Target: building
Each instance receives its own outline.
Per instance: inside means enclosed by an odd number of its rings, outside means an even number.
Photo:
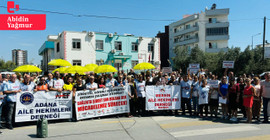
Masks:
[[[156,37],[160,38],[160,47],[161,63],[161,68],[164,67],[168,67],[170,66],[169,55],[169,26],[165,26],[165,32],[163,33],[159,32]]]
[[[160,65],[160,55],[159,38],[138,37],[130,34],[120,35],[116,33],[90,32],[83,31],[83,32],[64,31],[56,35],[49,35],[46,42],[43,44],[39,50],[39,55],[43,56],[42,63],[42,70],[51,72],[55,67],[48,67],[47,63],[53,59],[64,59],[68,61],[74,65],[84,65],[93,63],[98,65],[107,64],[111,65],[115,67],[119,70],[128,70],[132,68],[137,64],[143,62],[150,62],[154,64],[158,69]]]
[[[16,64],[18,66],[28,64],[28,59],[27,52],[26,50],[14,49],[12,51],[12,62]]]
[[[175,55],[174,50],[179,47],[184,47],[189,53],[192,48],[198,46],[202,51],[212,53],[216,53],[220,51],[227,51],[228,47],[229,33],[229,20],[228,22],[229,8],[223,9],[216,9],[216,5],[214,3],[210,10],[206,8],[204,12],[199,13],[191,15],[186,15],[180,20],[170,24],[169,27],[169,56],[171,60]]]

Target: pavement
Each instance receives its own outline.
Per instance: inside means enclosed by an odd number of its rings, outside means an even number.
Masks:
[[[105,118],[89,120],[85,120],[77,122],[59,122],[49,123],[48,128],[49,137],[43,139],[72,140],[83,140],[87,139],[102,140],[108,140],[106,139],[115,140],[172,140],[176,139],[191,140],[215,140],[219,139],[224,140],[270,140],[270,124],[264,124],[254,123],[250,124],[239,122],[241,123],[232,123],[228,121],[220,120],[204,119],[184,116],[153,116],[149,117],[135,117],[129,118],[125,117],[115,118]],[[36,139],[36,125],[30,125],[28,126],[24,126],[16,127],[12,130],[2,129],[2,134],[0,134],[0,140],[18,140]]]

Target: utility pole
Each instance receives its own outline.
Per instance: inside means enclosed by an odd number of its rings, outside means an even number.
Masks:
[[[264,17],[264,22],[263,35],[263,60],[264,60],[265,46],[265,37],[266,23],[266,17]]]

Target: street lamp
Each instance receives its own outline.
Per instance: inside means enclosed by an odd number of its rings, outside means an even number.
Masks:
[[[258,34],[252,35],[252,45],[251,46],[253,51],[253,37],[260,35],[262,33],[256,33]]]

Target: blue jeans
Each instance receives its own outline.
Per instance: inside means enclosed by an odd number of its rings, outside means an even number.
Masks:
[[[270,100],[270,98],[267,98],[263,97],[263,107],[264,117],[264,121],[268,121],[268,111],[267,113],[268,108],[268,104]]]
[[[195,113],[198,113],[199,109],[198,111],[198,97],[192,97],[193,109]]]

